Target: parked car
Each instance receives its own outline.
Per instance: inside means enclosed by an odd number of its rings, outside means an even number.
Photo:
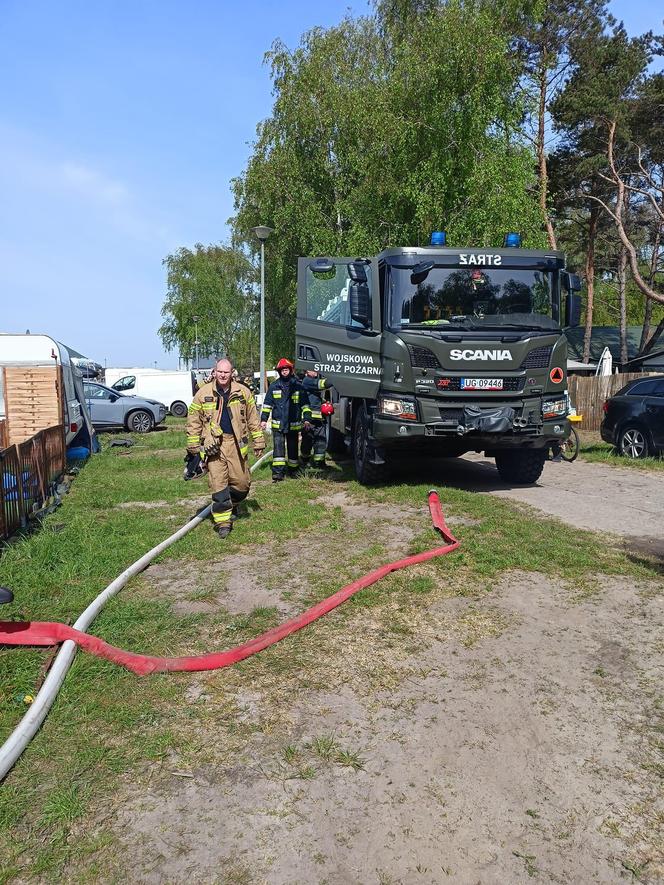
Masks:
[[[146,398],[153,398],[166,404],[172,415],[179,417],[185,417],[195,392],[194,373],[190,371],[169,371],[137,368],[131,369],[110,369],[105,370],[105,384],[120,392]]]
[[[138,433],[149,432],[158,424],[164,421],[168,410],[165,405],[157,401],[134,396],[128,396],[99,383],[85,382],[83,386],[87,405],[90,412],[93,425],[98,429],[105,427],[122,427]]]
[[[629,383],[604,403],[604,417],[600,429],[602,439],[614,445],[620,454],[632,458],[640,458],[664,452],[664,375],[647,378],[637,379]]]

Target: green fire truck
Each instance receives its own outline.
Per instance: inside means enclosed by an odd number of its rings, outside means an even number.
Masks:
[[[563,252],[521,249],[519,234],[507,234],[502,248],[449,249],[444,232],[434,232],[430,247],[390,248],[371,258],[304,257],[298,260],[297,369],[313,369],[333,382],[334,415],[330,419],[328,449],[336,453],[350,447],[359,481],[368,484],[386,479],[392,461],[426,454],[454,458],[466,452],[483,452],[494,459],[501,478],[509,483],[534,484],[541,474],[549,448],[569,435],[565,327],[578,325],[581,311],[579,277],[566,271]]]

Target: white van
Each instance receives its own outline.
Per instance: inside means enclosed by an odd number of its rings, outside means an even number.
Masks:
[[[105,384],[120,392],[155,400],[165,404],[171,414],[178,417],[186,416],[195,391],[193,373],[189,371],[167,371],[147,368],[115,369],[107,368],[105,374]]]
[[[48,336],[40,334],[18,334],[0,333],[0,419],[7,421],[10,444],[18,443],[51,426],[63,424],[67,446],[80,434],[86,436],[82,443],[93,447],[94,433],[85,404],[80,373],[72,363],[67,347]]]

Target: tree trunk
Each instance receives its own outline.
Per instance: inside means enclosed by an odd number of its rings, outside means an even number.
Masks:
[[[590,209],[585,268],[585,273],[587,293],[586,312],[586,319],[584,337],[583,362],[588,363],[590,359],[590,353],[593,319],[594,284],[595,266],[595,243],[597,234],[599,218],[599,206],[593,204]]]
[[[620,353],[620,361],[623,366],[629,360],[627,345],[626,289],[627,269],[627,250],[621,245],[619,256],[617,275],[618,279],[619,307]]]
[[[548,171],[545,144],[545,125],[547,90],[547,74],[546,53],[542,56],[539,78],[538,134],[536,144],[540,189],[540,207],[547,233],[549,247],[557,250],[557,244],[555,234],[548,210]]]
[[[653,304],[653,300],[646,295],[646,299],[642,332],[639,348],[639,354],[642,354],[649,342],[650,336],[650,326],[652,318]],[[651,287],[654,285],[658,266],[658,262],[661,239],[662,226],[658,223],[655,233],[653,248],[650,265],[650,270],[648,282]]]

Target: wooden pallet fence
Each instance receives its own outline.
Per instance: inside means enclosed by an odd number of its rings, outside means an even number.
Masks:
[[[64,426],[58,425],[41,431],[23,442],[0,450],[0,538],[6,539],[18,529],[27,525],[29,519],[45,507],[54,495],[57,482],[64,472],[66,465],[66,455]]]
[[[572,402],[578,414],[583,415],[583,421],[579,426],[581,430],[599,431],[603,416],[603,403],[621,389],[630,381],[647,377],[654,373],[625,373],[606,376],[589,376],[572,375],[568,377],[568,387]]]

